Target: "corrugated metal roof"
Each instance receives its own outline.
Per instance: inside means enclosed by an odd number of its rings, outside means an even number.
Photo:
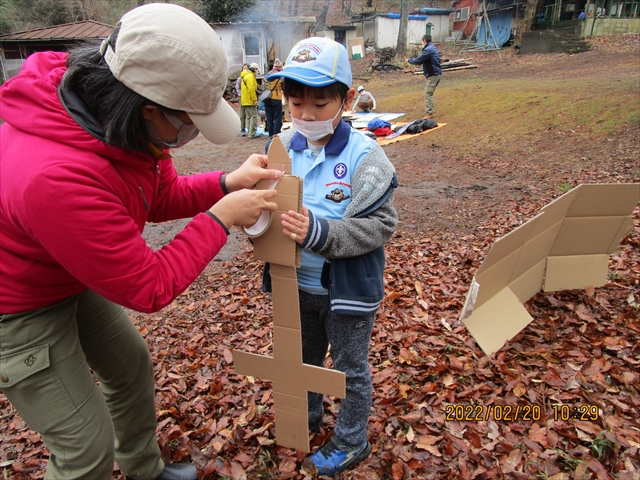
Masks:
[[[93,21],[83,21],[30,30],[26,31],[0,35],[0,41],[22,41],[45,40],[86,39],[91,38],[106,38],[110,34],[114,27],[113,26]]]

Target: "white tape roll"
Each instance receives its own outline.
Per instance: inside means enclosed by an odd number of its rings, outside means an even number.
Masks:
[[[257,222],[249,227],[243,227],[244,232],[251,238],[262,235],[270,226],[272,216],[270,211],[263,210]],[[285,168],[284,164],[272,164],[267,168],[279,170],[284,174]],[[272,190],[276,188],[279,178],[277,179],[272,179],[269,184],[267,189]]]

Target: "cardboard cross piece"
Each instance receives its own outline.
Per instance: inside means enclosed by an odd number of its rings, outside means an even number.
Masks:
[[[279,208],[271,214],[272,219],[268,229],[261,235],[253,238],[255,259],[270,263],[272,290],[274,327],[273,332],[273,358],[237,350],[233,351],[235,373],[268,379],[272,381],[275,418],[276,442],[280,445],[306,452],[310,452],[309,441],[307,392],[310,391],[345,398],[345,373],[303,363],[299,305],[296,269],[300,264],[300,251],[297,243],[283,234],[279,215],[290,210],[300,212],[302,207],[302,179],[291,175],[291,161],[280,139],[276,135],[271,144],[268,155],[269,166],[280,164],[285,166],[284,174],[275,187],[278,194],[276,201]],[[270,182],[265,180],[258,183],[257,189],[268,188]]]

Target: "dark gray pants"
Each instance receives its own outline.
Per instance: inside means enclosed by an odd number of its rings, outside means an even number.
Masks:
[[[342,400],[334,433],[344,442],[353,446],[361,444],[367,437],[367,426],[372,403],[372,385],[368,357],[370,340],[376,313],[365,315],[354,315],[336,314],[329,312],[329,295],[314,295],[299,291],[303,353],[303,363],[322,367],[330,344],[330,353],[335,369],[346,374],[346,397]],[[308,397],[309,424],[318,423],[323,417],[322,394],[309,392]]]
[[[0,388],[31,430],[39,432],[51,453],[45,479],[78,479],[107,480],[112,477],[114,456],[121,469],[133,478],[155,479],[164,468],[155,434],[156,420],[153,366],[148,347],[122,307],[88,290],[54,305],[18,314],[4,314],[0,318]],[[100,382],[99,389],[92,372]]]

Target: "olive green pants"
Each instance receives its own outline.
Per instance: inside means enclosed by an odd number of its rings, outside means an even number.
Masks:
[[[426,114],[430,115],[434,115],[434,101],[433,96],[434,92],[440,81],[442,75],[435,75],[427,78],[426,81],[424,96],[425,104],[425,110]]]
[[[0,389],[31,429],[40,433],[50,453],[45,479],[78,479],[107,480],[112,477],[114,457],[122,471],[133,478],[147,480],[156,478],[164,468],[155,434],[156,421],[153,367],[148,347],[123,308],[88,290],[51,306],[18,314],[5,314],[0,317]]]

